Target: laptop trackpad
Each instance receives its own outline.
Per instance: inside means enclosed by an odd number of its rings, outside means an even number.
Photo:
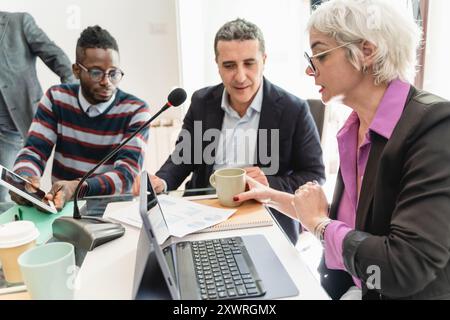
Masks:
[[[241,236],[249,254],[263,283],[266,292],[265,296],[253,298],[251,300],[274,299],[299,295],[298,289],[281,263],[279,259],[265,237],[262,235],[251,235],[249,236]]]

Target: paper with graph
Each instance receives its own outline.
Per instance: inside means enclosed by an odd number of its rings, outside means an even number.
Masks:
[[[236,209],[231,209],[217,208],[197,203],[180,198],[166,195],[159,195],[158,200],[161,206],[170,236],[183,237],[188,234],[210,227],[226,220],[236,212]],[[137,200],[129,204],[127,210],[124,210],[124,202],[109,203],[105,212],[106,216],[127,224],[140,228],[142,225],[142,220],[139,213],[139,204]]]
[[[236,210],[234,209],[228,209],[216,208],[185,200],[181,198],[172,197],[167,195],[162,195],[158,197],[169,231],[172,236],[183,237],[188,234],[193,233],[224,221],[228,219]]]

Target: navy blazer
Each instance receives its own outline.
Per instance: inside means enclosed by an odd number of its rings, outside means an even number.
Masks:
[[[263,99],[260,117],[259,129],[268,129],[267,151],[270,151],[272,143],[279,143],[279,171],[274,175],[267,176],[270,186],[278,190],[293,193],[300,185],[313,180],[324,182],[325,177],[319,136],[307,103],[264,79],[263,86]],[[188,131],[194,138],[194,121],[202,121],[201,137],[206,130],[214,128],[221,131],[224,114],[221,103],[224,86],[221,84],[216,86],[204,88],[193,94],[190,107],[184,119],[183,129]],[[199,188],[210,187],[209,178],[213,171],[213,164],[205,163],[203,158],[200,163],[174,164],[171,155],[155,175],[165,180],[169,190],[177,189],[190,173],[194,173],[186,188]],[[275,211],[276,218],[292,241],[296,242],[298,235],[298,224],[286,216]],[[270,130],[279,129],[279,142],[271,142]],[[255,165],[266,169],[270,164],[264,164],[259,155],[258,140],[257,145],[257,160]],[[218,138],[211,141],[202,141],[202,152],[211,144],[217,148]],[[191,148],[192,159],[195,153],[193,142]],[[183,141],[180,135],[177,144]]]

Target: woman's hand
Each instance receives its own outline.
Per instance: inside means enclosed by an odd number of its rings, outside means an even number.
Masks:
[[[296,190],[292,205],[295,207],[297,217],[300,222],[308,231],[313,232],[316,226],[325,219],[328,219],[328,202],[321,186],[316,182],[309,182]]]
[[[259,182],[247,175],[246,176],[246,181],[249,190],[237,195],[232,199],[236,202],[243,202],[249,200],[255,200],[261,203],[267,203],[271,200],[274,190],[267,186]]]
[[[248,176],[246,176],[246,180],[249,190],[243,193],[237,195],[233,198],[237,202],[241,202],[252,199],[264,204],[281,212],[293,219],[297,219],[295,212],[294,206],[292,205],[293,199],[293,195],[291,194],[275,190],[263,184]]]

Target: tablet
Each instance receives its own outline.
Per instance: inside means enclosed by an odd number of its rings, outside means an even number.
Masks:
[[[203,189],[186,189],[183,194],[183,198],[184,198],[188,200],[198,200],[209,199],[213,199],[217,198],[217,194],[215,189],[211,188],[205,188]]]
[[[197,189],[189,189],[172,191],[168,192],[169,195],[177,197],[182,197],[188,200],[198,200],[209,199],[213,199],[217,198],[216,190],[213,188],[201,188]]]
[[[32,187],[29,181],[7,169],[0,165],[0,184],[4,186],[13,192],[29,201],[50,213],[58,213],[52,201],[43,200],[46,194],[47,193],[40,189],[36,190]]]

